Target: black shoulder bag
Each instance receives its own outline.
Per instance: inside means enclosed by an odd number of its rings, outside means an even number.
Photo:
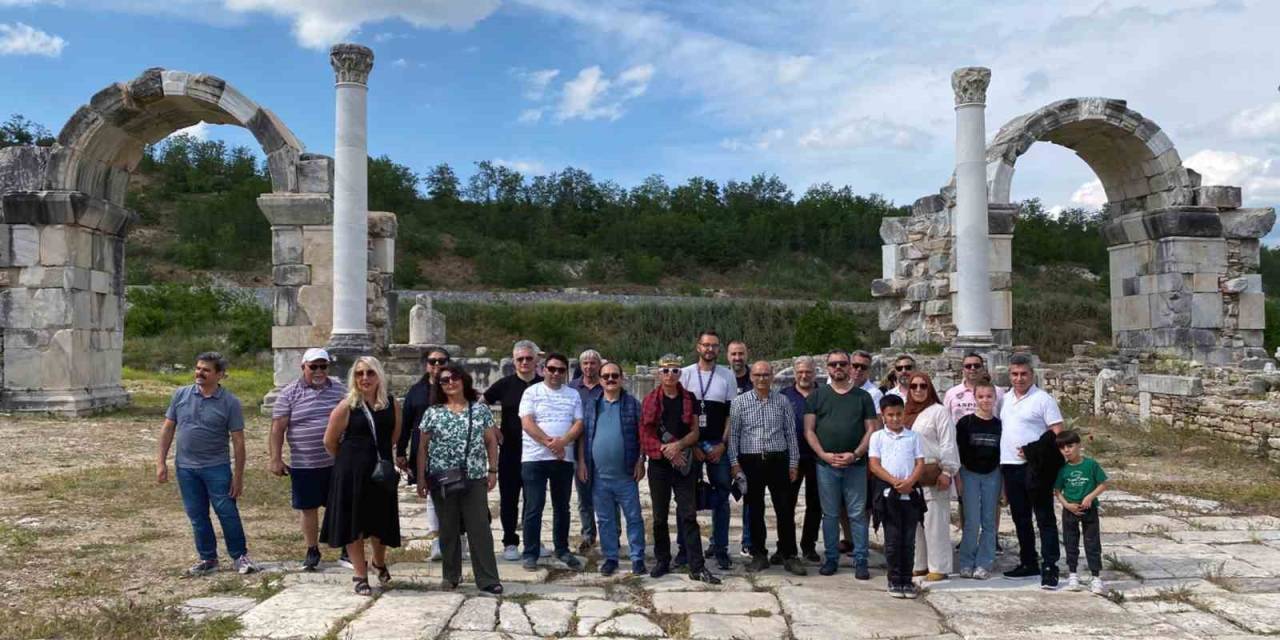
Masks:
[[[372,413],[362,399],[361,407],[368,422],[373,436],[377,460],[370,479],[377,485],[389,491],[394,491],[400,480],[399,472],[391,460],[382,458],[378,448],[376,430],[376,424]]]
[[[448,497],[453,494],[465,490],[467,477],[466,468],[472,441],[472,415],[473,403],[469,402],[467,412],[467,434],[463,457],[459,466],[436,473],[429,473],[429,478],[432,486],[438,488],[442,498]],[[430,460],[433,447],[428,447],[427,469],[430,470]]]

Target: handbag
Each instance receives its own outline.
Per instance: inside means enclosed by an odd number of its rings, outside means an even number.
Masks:
[[[394,491],[400,480],[399,472],[392,461],[388,459],[382,459],[378,450],[376,428],[373,416],[366,403],[362,401],[361,406],[371,430],[375,446],[375,454],[378,459],[370,477],[375,484],[389,491]]]
[[[927,462],[923,464],[921,474],[917,482],[917,487],[931,487],[935,486],[942,472],[942,469],[939,462]]]
[[[472,440],[472,409],[473,405],[469,402],[467,416],[467,436],[462,463],[458,466],[435,474],[428,472],[428,477],[433,487],[437,487],[442,498],[464,490],[466,486],[466,467]],[[427,470],[430,469],[431,448],[428,448]]]

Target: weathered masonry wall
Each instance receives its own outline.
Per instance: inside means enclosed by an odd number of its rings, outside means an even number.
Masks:
[[[1044,387],[1062,402],[1073,402],[1082,412],[1120,421],[1137,422],[1157,420],[1177,428],[1201,431],[1280,462],[1280,375],[1234,368],[1205,368],[1197,375],[1170,375],[1137,373],[1137,364],[1122,364],[1086,358],[1075,358],[1069,363],[1044,366],[1041,371]]]

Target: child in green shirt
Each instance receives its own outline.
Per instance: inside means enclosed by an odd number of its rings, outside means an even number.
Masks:
[[[1084,547],[1088,565],[1092,575],[1091,592],[1101,595],[1106,593],[1104,584],[1099,575],[1102,567],[1098,503],[1097,497],[1107,488],[1107,475],[1095,460],[1084,456],[1080,436],[1076,431],[1065,431],[1056,436],[1056,443],[1066,462],[1059,472],[1054,485],[1055,494],[1062,507],[1063,540],[1066,551],[1066,559],[1069,571],[1068,589],[1074,591],[1082,588],[1077,572],[1080,536],[1083,528]]]

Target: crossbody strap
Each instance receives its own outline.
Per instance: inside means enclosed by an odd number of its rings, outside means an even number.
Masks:
[[[375,446],[375,455],[381,460],[380,452],[378,452],[378,445],[376,431],[376,426],[373,415],[365,402],[361,399],[361,407],[368,422]]]

